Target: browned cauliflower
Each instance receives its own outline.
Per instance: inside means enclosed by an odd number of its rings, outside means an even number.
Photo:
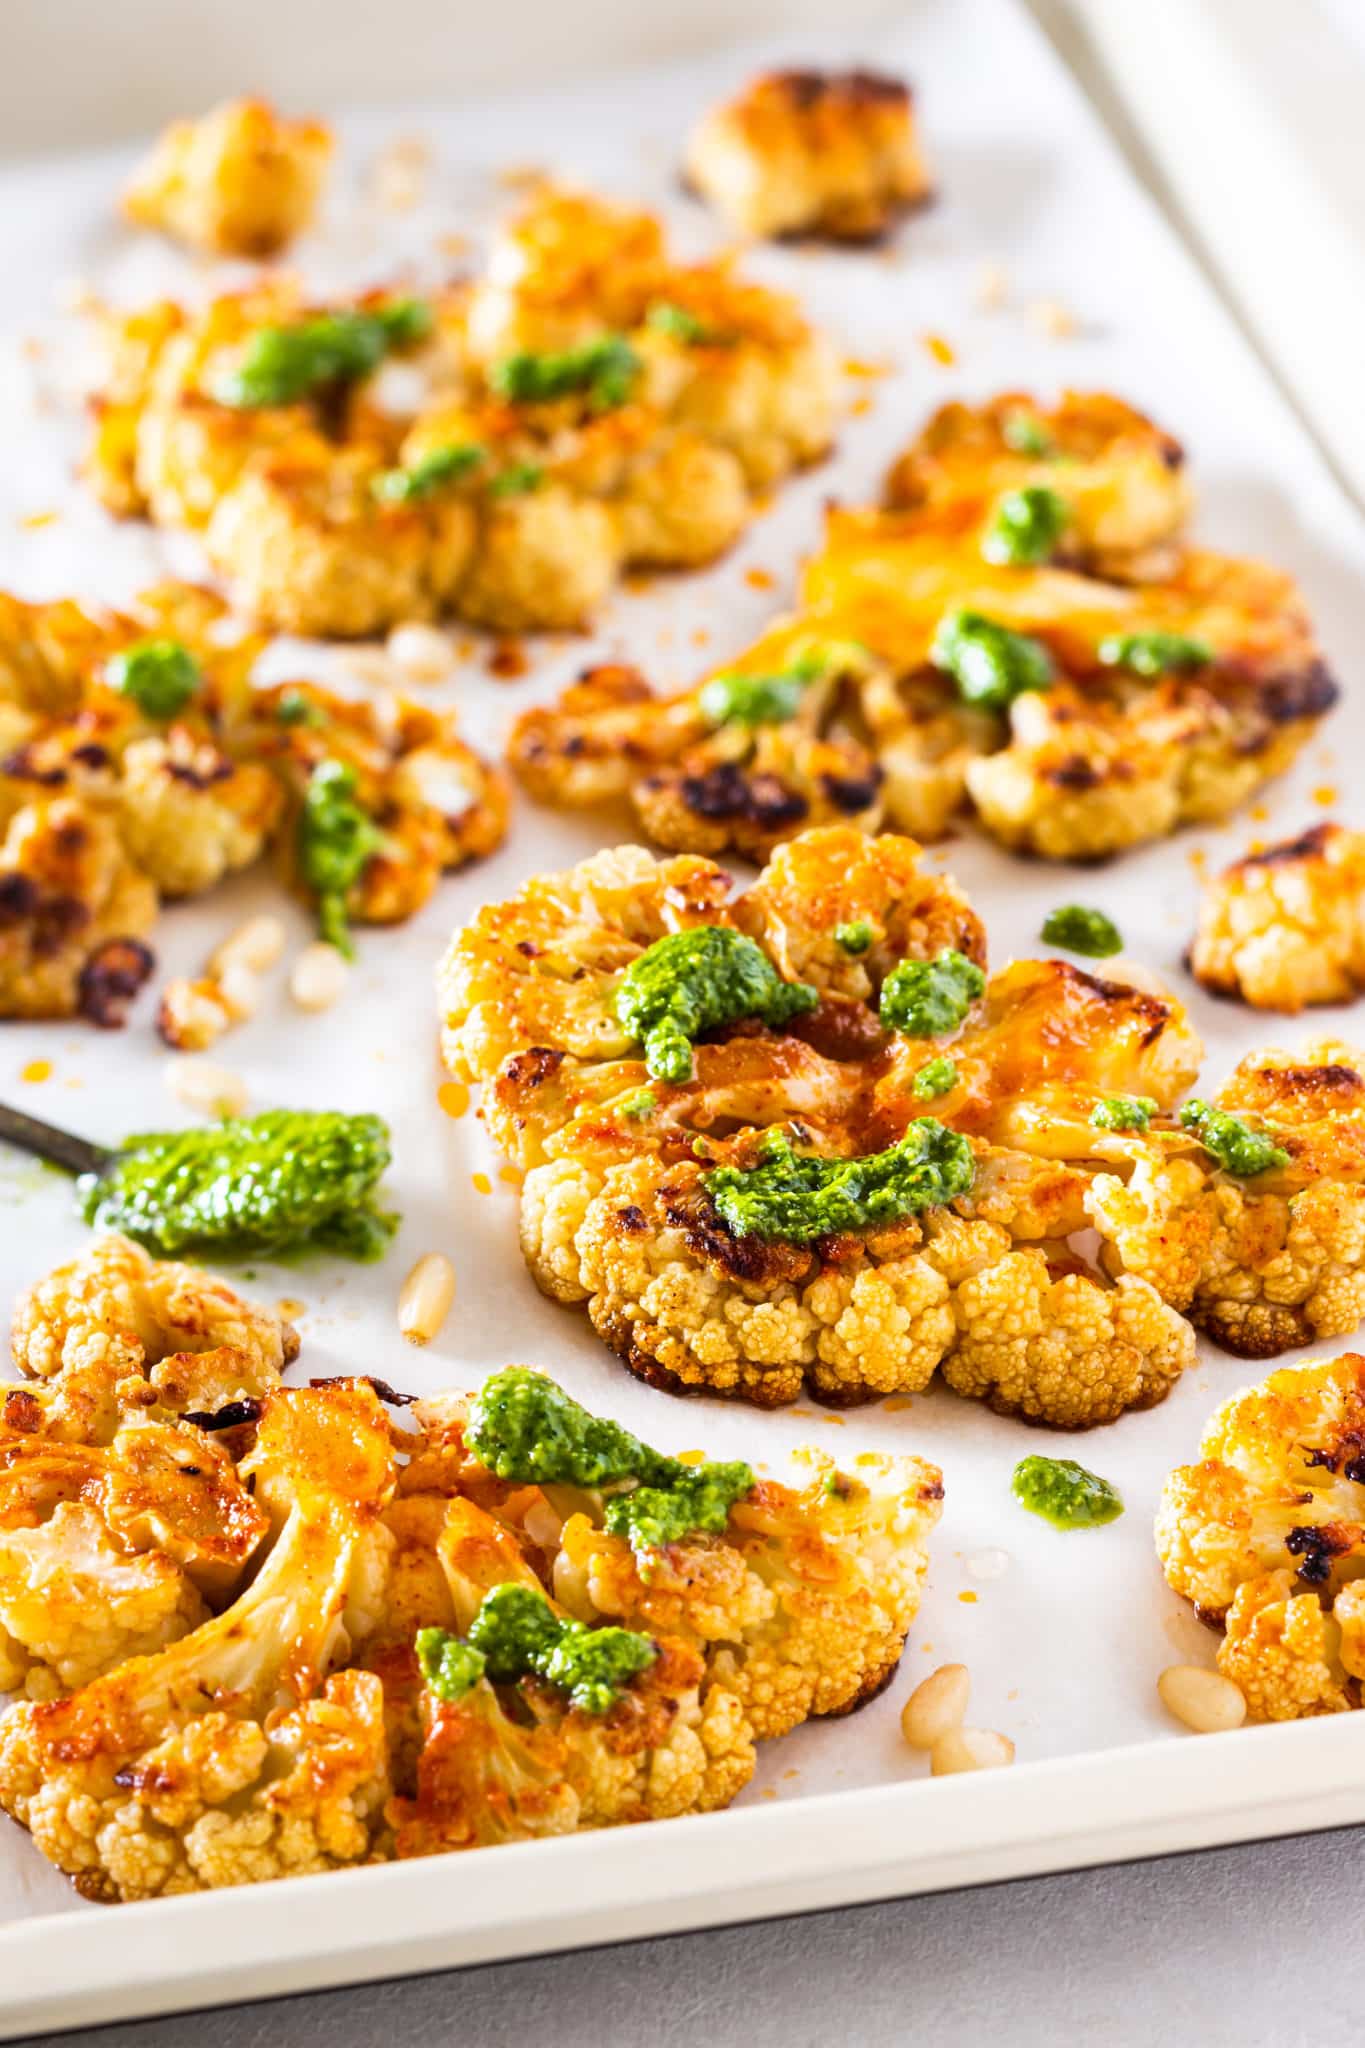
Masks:
[[[1231,1170],[1206,1148],[1197,1131],[1153,1128],[1123,1142],[1118,1170],[1097,1175],[1086,1196],[1086,1210],[1104,1242],[1106,1262],[1114,1271],[1140,1275],[1219,1344],[1243,1357],[1262,1357],[1356,1329],[1365,1310],[1365,1056],[1338,1042],[1318,1041],[1295,1053],[1273,1050],[1245,1057],[1211,1105],[1274,1149],[1257,1171]]]
[[[826,827],[781,847],[752,889],[731,903],[724,872],[693,856],[657,862],[633,847],[598,855],[567,874],[536,878],[512,901],[485,907],[453,941],[439,975],[448,1064],[485,1085],[481,1112],[498,1143],[523,1167],[521,1246],[537,1285],[555,1300],[584,1303],[594,1326],[634,1373],[659,1387],[716,1391],[768,1406],[795,1399],[807,1383],[826,1401],[852,1402],[922,1390],[938,1370],[957,1391],[1060,1428],[1089,1426],[1161,1399],[1194,1356],[1193,1332],[1145,1275],[1112,1280],[1071,1243],[1092,1227],[1087,1198],[1097,1172],[1129,1163],[1128,1138],[1090,1121],[1101,1097],[1132,1094],[1171,1111],[1198,1070],[1200,1044],[1175,1003],[1057,962],[1020,962],[986,983],[973,963],[983,952],[979,921],[954,883],[922,874],[913,842]],[[618,1009],[639,963],[674,933],[703,926],[745,935],[781,979],[808,989],[801,1014],[773,1026],[736,1019],[694,1045],[688,1077],[661,1076]],[[777,1200],[791,1203],[845,1161],[854,1186],[888,1172],[907,1146],[938,1147],[949,1178],[907,1205],[869,1210],[815,1234],[788,1223],[746,1228],[719,1205],[718,1187],[762,1187],[776,1145],[786,1162]],[[985,1000],[946,1046],[894,1026],[897,983],[912,966],[962,976]]]
[[[395,1480],[385,1412],[368,1386],[353,1382],[268,1396],[244,1474],[279,1531],[264,1563],[245,1591],[225,1610],[159,1652],[134,1658],[62,1700],[13,1705],[0,1719],[0,1805],[31,1832],[38,1847],[91,1898],[132,1899],[236,1884],[359,1863],[369,1857],[390,1791],[381,1680],[369,1671],[333,1669],[375,1622],[370,1610],[387,1548],[379,1519]]]
[[[1228,1400],[1213,1416],[1200,1443],[1201,1463],[1177,1468],[1166,1483],[1156,1522],[1157,1549],[1168,1580],[1209,1622],[1223,1628],[1218,1667],[1243,1690],[1253,1720],[1284,1720],[1360,1707],[1365,1698],[1365,1357],[1350,1353],[1336,1360],[1280,1370]]]
[[[693,567],[718,557],[752,519],[761,493],[830,447],[838,406],[832,353],[787,297],[739,278],[728,260],[683,267],[669,258],[657,222],[551,187],[535,194],[495,248],[485,280],[414,302],[374,293],[330,307],[308,304],[292,281],[273,276],[194,310],[163,303],[104,320],[108,370],[95,405],[89,480],[109,509],[203,532],[207,556],[263,625],[323,637],[360,636],[450,612],[502,633],[584,626],[628,565]]]
[[[204,1595],[221,1595],[233,1585],[265,1532],[268,1519],[238,1478],[231,1458],[219,1442],[184,1424],[137,1420],[121,1428],[107,1446],[74,1444],[0,1424],[0,1688],[42,1699],[82,1686],[130,1657],[152,1653],[208,1618]]]
[[[1306,1005],[1350,1001],[1365,984],[1365,835],[1325,822],[1294,838],[1246,855],[1204,887],[1188,965],[1198,981],[1216,994],[1234,996],[1252,1006],[1295,1013]]]
[[[122,207],[130,220],[160,230],[194,249],[223,256],[266,257],[276,254],[311,223],[332,153],[332,131],[321,122],[284,120],[263,100],[244,99],[223,104],[199,119],[172,122],[124,191]]]
[[[865,71],[786,70],[760,75],[732,100],[707,112],[689,140],[685,170],[690,185],[720,212],[730,226],[746,234],[773,238],[812,235],[840,242],[867,243],[882,237],[901,212],[927,199],[931,188],[914,123],[910,90],[901,80]]]
[[[935,837],[965,804],[1003,845],[1051,859],[1094,859],[1166,834],[1183,822],[1222,819],[1292,761],[1337,696],[1294,582],[1271,567],[1190,548],[1181,535],[1190,500],[1177,443],[1108,394],[1069,394],[1051,411],[1013,393],[979,408],[945,407],[891,472],[888,510],[832,510],[822,551],[806,566],[800,612],[777,622],[737,659],[688,690],[660,697],[632,670],[591,670],[553,705],[529,709],[512,729],[508,757],[539,800],[579,808],[627,797],[650,836],[671,848],[763,858],[776,842],[838,818]]]
[[[214,1413],[235,1401],[260,1398],[278,1387],[283,1369],[299,1354],[298,1333],[274,1311],[253,1303],[198,1267],[155,1259],[130,1240],[111,1233],[22,1293],[15,1306],[11,1339],[13,1363],[39,1386],[7,1389],[6,1420],[19,1430],[38,1430],[75,1443],[110,1443],[125,1422],[149,1411],[157,1416]]]
[[[358,922],[397,922],[425,903],[441,874],[492,851],[505,834],[508,798],[504,779],[459,739],[453,716],[401,700],[349,701],[306,683],[253,689],[249,675],[263,642],[228,628],[221,600],[192,586],[169,584],[146,592],[127,614],[87,612],[67,601],[40,607],[0,596],[0,730],[14,741],[0,766],[0,1016],[82,1016],[116,1025],[155,964],[147,944],[159,897],[200,894],[277,845],[291,874],[299,867],[300,813],[315,769],[351,778],[371,835],[371,850],[346,894],[346,913]],[[151,682],[129,683],[129,663],[161,663]],[[176,690],[166,699],[154,693],[168,671]],[[306,870],[297,877],[316,896]]]

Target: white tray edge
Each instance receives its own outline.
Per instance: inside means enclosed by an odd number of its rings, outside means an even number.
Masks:
[[[541,1843],[531,1855],[514,1850],[440,1858],[290,1880],[284,1893],[271,1885],[185,1897],[106,1912],[49,1915],[0,1931],[0,1980],[8,1987],[0,2038],[323,1988],[744,1921],[1365,1822],[1365,1745],[1360,1716],[1349,1714],[1318,1721],[1143,1745],[956,1778],[812,1797],[711,1816],[703,1827],[683,1820]]]

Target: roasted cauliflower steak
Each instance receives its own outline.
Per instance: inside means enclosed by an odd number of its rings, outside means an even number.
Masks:
[[[1071,1243],[1087,1231],[1090,1184],[1126,1143],[1089,1122],[1101,1095],[1137,1095],[1171,1111],[1196,1072],[1201,1048],[1179,1005],[1057,962],[1019,962],[986,982],[981,925],[953,882],[920,872],[913,842],[828,826],[780,847],[752,889],[733,899],[724,871],[692,855],[658,861],[628,846],[531,882],[510,902],[487,906],[452,942],[439,976],[447,1065],[483,1086],[482,1114],[495,1141],[523,1171],[521,1245],[536,1283],[555,1300],[585,1304],[593,1325],[634,1374],[668,1390],[722,1392],[765,1406],[791,1401],[808,1385],[826,1402],[849,1403],[922,1390],[938,1371],[957,1390],[1033,1420],[1080,1428],[1161,1399],[1193,1357],[1193,1333],[1145,1274],[1110,1274]],[[787,1022],[764,1026],[751,1011],[696,1037],[690,1074],[662,1078],[623,1016],[623,996],[684,936],[705,931],[752,941],[782,990],[805,989],[804,1007]],[[888,1022],[901,989],[948,977],[977,995],[957,1007],[960,1035],[919,1035]],[[829,1187],[836,1207],[826,1228],[803,1222],[810,1190]],[[748,1188],[774,1203],[775,1221],[744,1219]],[[915,1193],[884,1196],[901,1171],[920,1172]]]
[[[1240,1687],[1253,1721],[1279,1721],[1361,1708],[1365,1694],[1365,1358],[1349,1353],[1337,1359],[1282,1369],[1226,1401],[1211,1418],[1200,1444],[1200,1461],[1172,1471],[1163,1492],[1156,1522],[1156,1547],[1167,1581],[1221,1632],[1218,1668]]]
[[[1096,860],[1166,835],[1183,823],[1220,821],[1290,764],[1338,696],[1297,588],[1282,571],[1194,547],[1183,536],[1190,498],[1180,446],[1143,416],[1109,395],[1069,393],[1051,410],[1015,393],[978,408],[946,406],[891,471],[884,510],[831,510],[823,547],[804,570],[800,611],[777,622],[736,659],[689,690],[661,697],[631,668],[590,669],[552,705],[529,709],[512,729],[508,758],[537,800],[574,808],[627,799],[650,838],[671,849],[762,857],[777,841],[839,819],[936,838],[965,807],[1006,848],[1054,860]]]
[[[583,194],[546,186],[532,194],[495,243],[484,276],[418,301],[374,293],[343,303],[309,304],[290,280],[271,277],[194,310],[169,302],[103,318],[107,372],[96,399],[87,477],[109,510],[193,531],[243,607],[269,628],[322,637],[366,637],[400,623],[452,614],[502,634],[585,626],[628,566],[691,567],[716,559],[748,525],[763,494],[829,449],[836,424],[837,370],[829,348],[787,296],[742,278],[729,259],[686,265],[669,256],[658,221]]]

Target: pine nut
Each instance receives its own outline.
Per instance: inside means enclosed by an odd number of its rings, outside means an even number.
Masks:
[[[936,1776],[1003,1767],[1014,1762],[1015,1751],[1013,1741],[996,1731],[963,1727],[950,1730],[938,1739],[931,1753],[931,1774]]]
[[[949,1664],[938,1668],[915,1688],[901,1712],[901,1728],[905,1741],[911,1748],[930,1751],[943,1736],[961,1727],[967,1709],[970,1690],[970,1678],[966,1665]]]
[[[1008,274],[1000,264],[992,262],[981,265],[975,279],[973,295],[975,305],[981,311],[996,311],[1008,301],[1010,290]]]
[[[1217,1672],[1195,1665],[1174,1665],[1162,1671],[1156,1683],[1162,1703],[1170,1714],[1195,1733],[1228,1732],[1242,1725],[1246,1717],[1246,1701],[1238,1686]]]
[[[290,993],[295,1005],[306,1011],[318,1012],[330,1008],[343,994],[349,975],[349,965],[337,948],[324,942],[314,942],[303,951],[294,965],[290,979]]]
[[[209,971],[221,979],[228,969],[239,966],[253,973],[263,974],[275,965],[282,956],[286,942],[285,926],[278,917],[263,915],[248,920],[219,945],[210,960]]]
[[[233,960],[218,973],[217,986],[222,1003],[234,1022],[242,1022],[252,1017],[259,1006],[261,994],[260,983],[255,973],[240,961]]]
[[[423,1346],[439,1332],[453,1302],[455,1290],[455,1273],[450,1260],[442,1253],[430,1253],[418,1260],[409,1273],[400,1292],[398,1308],[398,1320],[401,1333],[413,1343]]]
[[[452,666],[452,648],[447,636],[434,627],[415,622],[398,625],[389,633],[386,643],[386,652],[390,660],[410,679],[415,681],[434,680],[446,675]]]
[[[179,1052],[200,1052],[214,1045],[230,1027],[232,1019],[216,982],[209,980],[192,981],[183,976],[168,981],[163,989],[157,1016],[157,1032],[168,1046]]]
[[[192,1057],[175,1058],[167,1063],[166,1080],[171,1092],[185,1105],[215,1117],[240,1116],[248,1106],[248,1091],[241,1076],[217,1064]]]

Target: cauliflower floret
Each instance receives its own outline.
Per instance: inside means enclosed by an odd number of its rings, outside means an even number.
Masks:
[[[405,621],[433,618],[446,608],[475,551],[475,519],[469,504],[446,492],[417,504],[384,502],[371,489],[377,472],[372,453],[309,445],[260,457],[218,501],[206,528],[205,545],[210,561],[232,584],[253,615],[270,628],[316,637],[347,638],[370,636]]]
[[[245,99],[223,104],[197,121],[179,120],[168,127],[123,193],[124,212],[135,223],[161,230],[192,248],[218,255],[250,257],[273,256],[311,223],[334,146],[330,129],[320,122],[284,120],[264,101]]]
[[[1235,996],[1255,1007],[1297,1012],[1306,1004],[1350,1001],[1365,983],[1365,836],[1333,824],[1321,824],[1295,838],[1248,855],[1230,866],[1204,889],[1188,965],[1198,981],[1215,993]]]
[[[73,797],[56,797],[25,804],[10,817],[0,844],[0,1016],[50,1018],[80,1015],[104,1027],[121,1025],[130,1002],[153,971],[154,957],[144,941],[156,918],[157,894],[154,884],[125,854],[112,820]]]
[[[1219,1668],[1241,1687],[1253,1719],[1277,1720],[1360,1707],[1365,1664],[1365,1358],[1349,1353],[1336,1360],[1280,1370],[1225,1402],[1212,1417],[1201,1440],[1201,1462],[1176,1469],[1167,1480],[1156,1521],[1156,1545],[1168,1582],[1208,1620],[1226,1628],[1218,1656]]]
[[[623,488],[615,501],[623,557],[631,565],[686,568],[703,565],[722,555],[747,526],[751,509],[744,471],[735,455],[695,434],[676,431],[658,439],[629,468]]]
[[[763,238],[810,234],[838,241],[869,242],[883,235],[899,213],[929,196],[930,182],[915,130],[910,91],[902,81],[864,71],[838,73],[792,69],[755,78],[737,98],[707,113],[691,137],[685,162],[688,180],[737,230]]]
[[[471,293],[468,324],[470,347],[487,362],[520,351],[558,351],[589,341],[604,332],[633,328],[644,315],[665,263],[663,229],[653,214],[616,207],[595,196],[546,185],[534,192],[516,217],[502,227],[491,252],[487,272]]]
[[[37,1846],[90,1897],[128,1899],[253,1881],[366,1860],[390,1789],[380,1679],[370,1672],[327,1673],[349,1648],[347,1601],[373,1578],[374,1554],[385,1546],[378,1518],[393,1488],[394,1465],[384,1413],[371,1389],[355,1382],[268,1398],[246,1472],[280,1533],[250,1587],[227,1609],[160,1653],[135,1659],[63,1700],[12,1706],[0,1720],[0,1805],[30,1830]]]
[[[118,833],[133,860],[169,896],[198,895],[258,858],[281,815],[284,797],[274,777],[262,764],[236,764],[222,749],[178,724],[163,737],[138,741],[125,752],[118,799]]]
[[[1155,1129],[1130,1142],[1131,1172],[1097,1175],[1086,1197],[1087,1212],[1101,1236],[1107,1266],[1142,1276],[1220,1344],[1242,1356],[1260,1357],[1356,1329],[1365,1310],[1365,1057],[1336,1042],[1318,1042],[1295,1054],[1273,1050],[1246,1057],[1213,1103],[1268,1134],[1290,1157],[1248,1179],[1223,1170],[1192,1135]]]
[[[154,1408],[176,1414],[215,1412],[236,1400],[261,1398],[278,1386],[283,1368],[298,1355],[298,1334],[273,1311],[252,1303],[197,1267],[155,1259],[130,1240],[111,1233],[22,1293],[15,1306],[11,1340],[13,1358],[20,1371],[44,1384],[38,1396],[49,1432],[72,1441],[109,1442],[125,1414]]]
[[[470,565],[460,586],[458,604],[462,617],[501,633],[580,629],[597,609],[617,579],[624,547],[619,517],[612,507],[551,480],[524,491],[492,500],[483,511]]]

